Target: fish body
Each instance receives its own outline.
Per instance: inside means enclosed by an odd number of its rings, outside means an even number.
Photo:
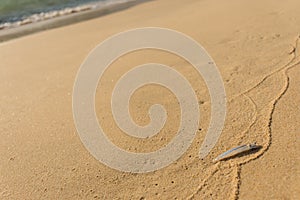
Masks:
[[[243,152],[249,151],[250,150],[259,148],[259,146],[254,143],[255,144],[247,144],[236,147],[229,150],[221,154],[214,159],[214,163],[215,162],[234,156]]]

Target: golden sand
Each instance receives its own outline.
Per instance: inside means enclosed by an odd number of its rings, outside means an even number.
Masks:
[[[296,199],[300,197],[299,158],[300,97],[299,93],[300,71],[300,23],[299,0],[276,1],[270,0],[230,0],[226,1],[214,0],[159,0],[141,4],[122,11],[91,20],[37,33],[9,41],[0,44],[0,137],[0,199],[250,199]],[[129,151],[138,152],[147,152],[155,150],[168,143],[178,128],[179,108],[175,98],[168,90],[152,85],[139,89],[131,100],[131,114],[138,124],[144,125],[148,123],[147,111],[152,103],[162,103],[171,114],[162,132],[148,141],[130,138],[119,130],[112,118],[110,107],[110,93],[119,77],[134,66],[149,62],[163,63],[173,67],[182,73],[190,82],[199,100],[201,116],[199,130],[194,141],[188,150],[179,160],[165,168],[152,173],[142,174],[123,173],[105,166],[91,156],[80,141],[73,121],[72,110],[72,91],[77,71],[87,55],[96,45],[112,35],[129,29],[148,26],[163,27],[173,29],[188,35],[203,45],[216,62],[222,76],[227,95],[227,113],[225,126],[217,145],[203,161],[198,158],[199,147],[205,136],[210,121],[210,99],[204,81],[186,61],[169,53],[152,50],[145,50],[131,53],[117,60],[106,72],[99,84],[96,100],[96,110],[104,130],[108,130],[110,139],[117,145]],[[262,149],[251,154],[216,163],[211,162],[217,155],[235,146],[253,142],[262,145]]]

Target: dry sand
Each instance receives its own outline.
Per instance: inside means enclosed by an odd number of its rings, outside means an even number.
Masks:
[[[91,20],[34,34],[6,42],[0,44],[0,137],[0,199],[250,199],[296,199],[300,197],[299,158],[300,97],[299,93],[300,71],[300,23],[299,0],[276,1],[272,0],[230,0],[226,1],[208,0],[161,0],[149,2],[115,13]],[[98,117],[103,128],[111,133],[108,137],[117,145],[130,151],[139,152],[146,152],[158,149],[172,138],[178,127],[179,109],[175,97],[167,90],[154,85],[143,87],[137,91],[130,102],[132,117],[140,124],[147,124],[149,120],[146,115],[149,105],[161,102],[171,114],[163,130],[149,141],[130,138],[120,131],[112,119],[109,103],[111,90],[120,76],[131,68],[142,63],[153,62],[164,63],[180,71],[190,82],[199,98],[201,115],[200,123],[196,138],[187,152],[178,161],[163,169],[149,174],[133,174],[116,171],[100,163],[91,156],[80,141],[75,128],[72,115],[72,90],[77,71],[87,54],[99,43],[108,37],[121,31],[144,26],[156,26],[174,29],[190,36],[203,45],[216,62],[224,81],[228,101],[226,123],[220,139],[211,153],[203,161],[198,158],[199,147],[207,131],[210,115],[210,99],[203,80],[187,62],[171,54],[152,50],[145,50],[129,54],[117,60],[109,69],[99,84],[96,100],[96,106]],[[254,141],[263,146],[258,152],[214,164],[211,160],[229,148]]]

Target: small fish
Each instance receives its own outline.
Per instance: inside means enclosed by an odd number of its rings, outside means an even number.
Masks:
[[[244,152],[254,149],[256,149],[260,148],[260,146],[255,144],[255,143],[253,144],[248,144],[239,146],[231,149],[223,153],[214,159],[214,163],[215,162],[231,157],[241,153]]]

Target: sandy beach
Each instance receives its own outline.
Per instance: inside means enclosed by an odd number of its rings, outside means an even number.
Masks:
[[[276,1],[272,0],[230,0],[226,1],[214,0],[158,0],[144,2],[110,14],[72,24],[38,32],[6,41],[0,43],[0,189],[0,199],[254,199],[300,199],[300,142],[299,137],[300,117],[300,23],[299,0]],[[215,61],[224,82],[227,99],[226,121],[221,136],[212,151],[203,159],[199,159],[198,153],[210,123],[211,100],[203,78],[196,73],[192,65],[178,56],[158,50],[144,50],[133,52],[123,56],[114,62],[105,73],[98,85],[95,106],[99,123],[106,132],[110,133],[107,137],[116,145],[125,150],[133,152],[152,152],[169,143],[178,129],[180,118],[180,108],[174,95],[168,90],[157,85],[148,85],[137,90],[130,101],[130,113],[137,124],[144,125],[149,123],[148,111],[150,106],[156,103],[164,105],[169,115],[166,123],[161,132],[148,140],[132,138],[122,132],[114,121],[110,105],[111,94],[115,84],[123,74],[138,65],[151,62],[162,63],[172,67],[185,76],[193,88],[198,99],[201,116],[199,126],[195,139],[186,153],[174,163],[160,170],[143,174],[127,173],[112,169],[95,159],[86,149],[80,139],[74,124],[72,108],[72,92],[78,70],[90,51],[110,36],[131,29],[143,27],[160,27],[172,29],[188,35],[201,44]],[[254,142],[263,147],[257,151],[215,163],[213,159],[230,148]]]

